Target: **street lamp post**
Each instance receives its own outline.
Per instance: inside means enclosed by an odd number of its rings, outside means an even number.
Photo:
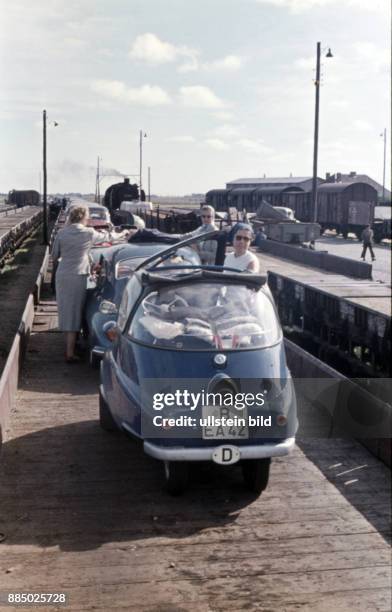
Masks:
[[[139,200],[141,200],[142,182],[142,173],[143,153],[143,136],[144,138],[148,135],[145,132],[143,135],[143,130],[140,130],[139,135]]]
[[[43,244],[48,246],[48,226],[47,203],[47,163],[46,156],[47,158],[46,143],[46,110],[43,110]]]
[[[381,135],[383,138],[384,145],[383,150],[383,178],[382,197],[382,203],[385,204],[385,182],[386,162],[386,128],[384,128],[384,132]]]
[[[314,84],[315,84],[315,113],[314,136],[313,166],[312,185],[312,200],[313,222],[317,222],[317,179],[318,153],[319,120],[320,89],[320,69],[321,47],[321,43],[317,41],[316,62],[316,76]],[[328,49],[327,58],[333,57],[331,49]]]
[[[47,198],[47,119],[46,110],[43,110],[43,245],[49,245],[48,230],[48,221]],[[59,125],[56,121],[52,121],[55,128]]]

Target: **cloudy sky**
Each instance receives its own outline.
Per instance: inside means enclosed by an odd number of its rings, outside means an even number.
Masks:
[[[0,190],[38,188],[42,153],[42,109],[48,111],[48,191],[94,191],[96,158],[100,154],[105,173],[139,173],[139,130],[143,128],[143,165],[151,167],[152,191],[163,195],[202,192],[239,177],[264,176],[309,176],[312,172],[316,43],[320,39],[324,53],[331,47],[334,58],[323,58],[320,117],[319,177],[331,172],[357,170],[382,181],[383,139],[379,136],[386,126],[389,150],[390,82],[390,17],[389,0],[33,0],[0,0],[1,56],[0,128],[1,134]],[[110,177],[102,179],[101,189],[118,180]]]

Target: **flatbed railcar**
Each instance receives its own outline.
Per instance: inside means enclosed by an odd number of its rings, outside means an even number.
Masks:
[[[347,278],[343,283],[334,276],[322,288],[318,286],[318,279],[314,276],[306,282],[302,279],[290,277],[274,272],[268,272],[268,283],[277,305],[281,321],[287,337],[293,340],[320,359],[348,377],[358,378],[367,377],[387,378],[391,376],[391,365],[389,358],[391,351],[391,285],[382,286],[374,281],[356,281],[350,284]]]

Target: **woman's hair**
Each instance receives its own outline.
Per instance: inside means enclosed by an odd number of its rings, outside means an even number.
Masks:
[[[239,232],[240,230],[249,232],[251,234],[252,240],[254,237],[254,233],[252,227],[248,224],[240,222],[235,225],[234,230],[233,237],[237,234],[238,230]]]
[[[88,208],[84,206],[74,206],[70,208],[68,219],[68,222],[72,224],[78,223],[82,221],[87,215],[88,217]]]
[[[208,205],[203,205],[201,208],[201,212],[203,211],[207,211],[211,213],[212,218],[215,218],[215,210],[212,206]]]

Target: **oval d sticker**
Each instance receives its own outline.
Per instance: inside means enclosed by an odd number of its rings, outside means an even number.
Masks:
[[[223,465],[230,465],[235,463],[239,461],[240,457],[240,451],[238,447],[230,445],[223,445],[225,446],[220,446],[214,449],[212,456],[213,461],[218,464]]]

